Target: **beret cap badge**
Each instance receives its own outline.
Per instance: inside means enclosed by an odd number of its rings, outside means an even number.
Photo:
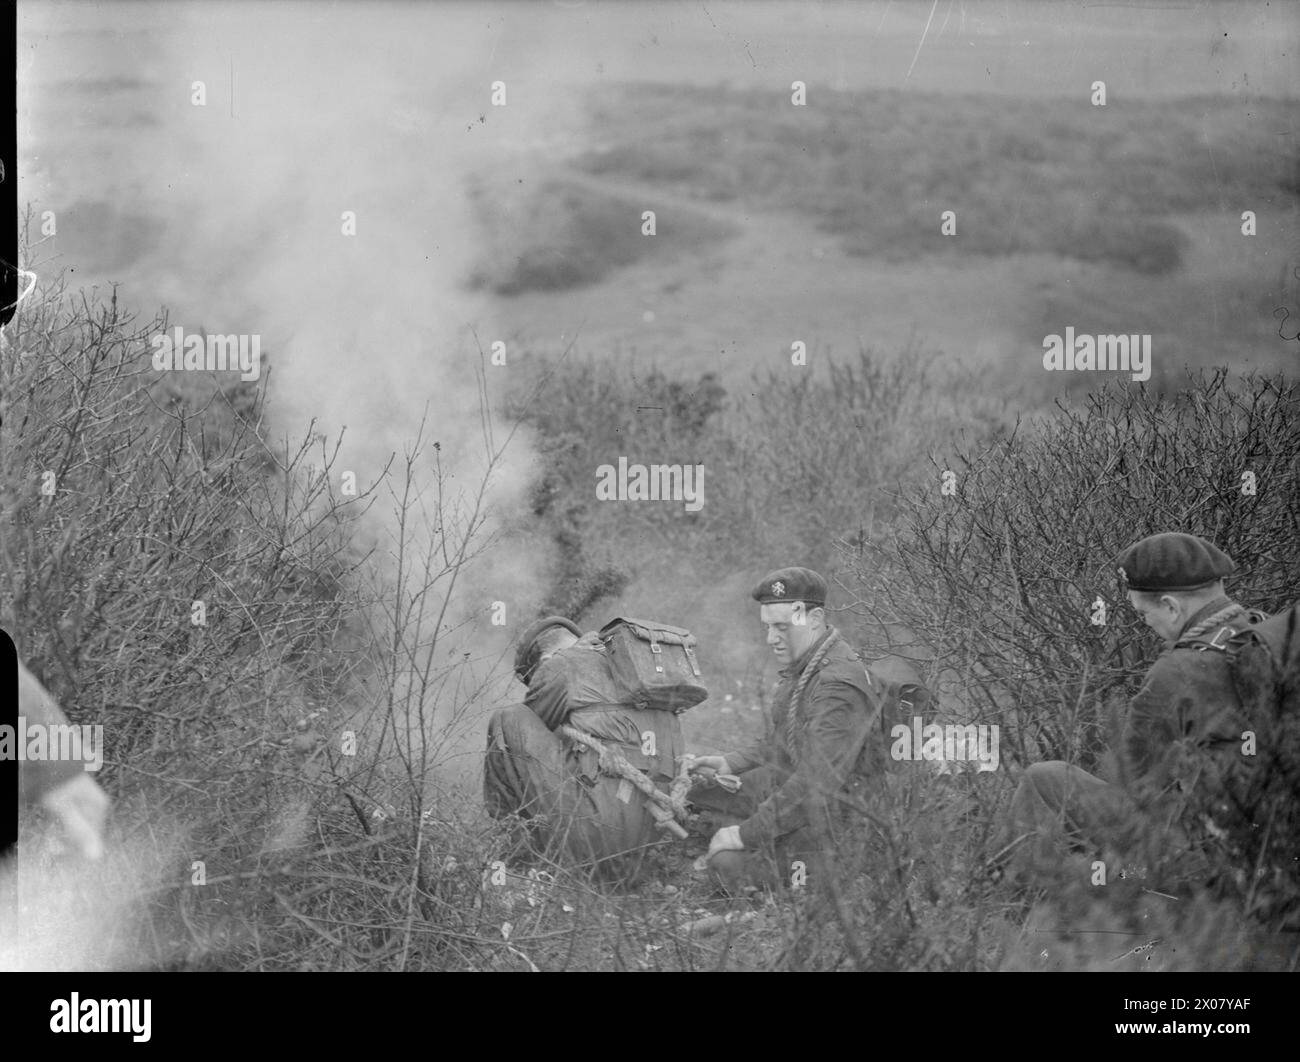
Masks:
[[[781,568],[768,572],[750,595],[761,604],[789,603],[802,600],[810,607],[823,607],[826,599],[826,583],[822,576],[810,569],[796,566]]]

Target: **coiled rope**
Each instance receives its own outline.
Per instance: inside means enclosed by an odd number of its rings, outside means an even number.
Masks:
[[[840,640],[839,632],[832,626],[827,636],[803,670],[790,697],[786,729],[787,744],[794,749],[796,723],[802,695],[809,681],[830,650]]]
[[[1243,611],[1243,607],[1239,603],[1232,602],[1226,607],[1216,612],[1201,622],[1194,625],[1179,636],[1178,643],[1200,636],[1221,625],[1227,620]]]

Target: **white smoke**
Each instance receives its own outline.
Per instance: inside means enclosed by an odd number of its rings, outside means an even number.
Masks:
[[[21,196],[36,209],[60,212],[59,264],[78,267],[72,281],[123,281],[125,298],[147,312],[161,302],[187,331],[258,334],[271,369],[268,407],[274,432],[295,441],[312,421],[330,441],[346,433],[334,474],[352,471],[361,490],[375,479],[392,453],[401,458],[427,416],[417,484],[433,525],[433,442],[449,479],[442,485],[448,506],[470,507],[485,470],[479,373],[490,405],[501,399],[521,352],[508,347],[506,367],[488,365],[484,357],[502,336],[488,298],[465,284],[480,255],[478,222],[466,195],[475,182],[501,187],[533,178],[536,158],[574,123],[573,99],[548,77],[577,45],[568,14],[541,20],[512,5],[166,4],[24,8],[20,34],[29,45],[19,74],[26,86],[19,122],[27,154]],[[493,550],[462,573],[449,623],[477,657],[500,656],[541,593],[546,556],[535,547]],[[525,503],[534,461],[527,433],[519,433],[493,474],[482,540],[504,527]],[[392,503],[385,497],[372,509],[381,562],[393,549]],[[425,554],[433,527],[418,521],[407,529],[413,556]],[[484,626],[494,600],[507,604],[505,628]],[[492,105],[493,82],[504,84],[506,106]],[[496,442],[504,441],[509,426],[497,420]],[[87,84],[103,97],[87,102]]]

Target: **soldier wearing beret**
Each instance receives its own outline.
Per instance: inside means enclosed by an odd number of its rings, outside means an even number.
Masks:
[[[564,724],[594,736],[666,790],[684,750],[679,719],[675,714],[622,704],[607,663],[604,645],[595,633],[584,634],[567,618],[552,616],[535,622],[520,636],[515,662],[515,674],[528,689],[523,704],[495,712],[490,719],[484,771],[484,797],[489,814],[496,819],[517,814],[527,825],[527,846],[536,852],[614,874],[633,875],[647,844],[660,839],[646,798],[622,779],[599,770],[597,753],[554,732]]]
[[[808,568],[790,567],[769,573],[752,592],[767,632],[766,640],[781,667],[781,681],[774,696],[772,735],[750,749],[721,756],[694,757],[696,766],[739,776],[742,788],[732,795],[716,785],[692,791],[691,802],[734,820],[712,835],[707,865],[727,891],[791,881],[791,864],[802,860],[811,886],[847,825],[847,812],[870,779],[883,773],[886,754],[880,731],[880,704],[864,663],[825,618],[826,582]]]
[[[1225,653],[1203,651],[1207,641],[1227,638],[1254,622],[1257,618],[1225,594],[1224,579],[1236,569],[1232,560],[1214,545],[1190,534],[1168,532],[1150,536],[1128,547],[1115,560],[1117,575],[1131,605],[1165,642],[1167,649],[1155,662],[1131,702],[1123,739],[1127,785],[1120,787],[1058,760],[1029,766],[1012,800],[1011,834],[1033,834],[1032,857],[1048,858],[1062,840],[1099,845],[1121,838],[1140,812],[1164,812],[1159,819],[1167,823],[1180,786],[1189,780],[1179,778],[1178,761],[1189,744],[1221,760],[1238,756],[1245,724]],[[1174,846],[1182,843],[1176,828],[1167,834]]]

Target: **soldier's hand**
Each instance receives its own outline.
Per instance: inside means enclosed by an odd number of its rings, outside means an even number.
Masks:
[[[85,859],[98,861],[103,855],[103,832],[110,801],[107,795],[88,774],[84,773],[47,792],[40,801],[59,821],[70,842]]]
[[[715,833],[710,843],[706,858],[711,857],[716,853],[722,851],[740,851],[745,847],[740,837],[738,824],[721,828]]]
[[[724,756],[718,755],[710,755],[700,756],[690,755],[689,769],[693,772],[703,769],[710,770],[717,774],[726,775],[732,774]]]

